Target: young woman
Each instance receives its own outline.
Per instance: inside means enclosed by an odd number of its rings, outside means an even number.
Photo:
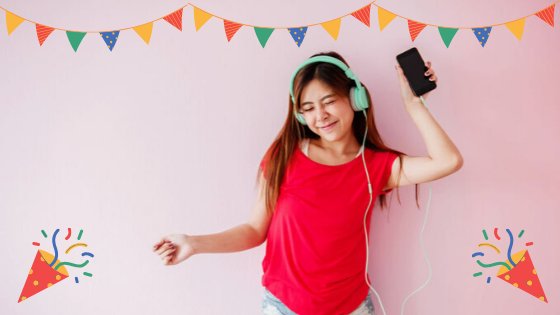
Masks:
[[[422,99],[414,95],[400,67],[395,66],[400,83],[405,108],[421,133],[429,155],[422,157],[409,156],[385,146],[377,130],[370,94],[340,55],[334,52],[315,54],[297,68],[290,83],[290,94],[288,115],[280,133],[264,155],[257,174],[258,196],[250,217],[247,222],[220,233],[205,235],[172,234],[162,238],[153,248],[165,265],[175,265],[195,254],[241,251],[255,247],[267,241],[266,254],[262,262],[263,272],[262,283],[264,287],[262,308],[264,314],[299,314],[304,315],[373,314],[367,271],[367,252],[372,200],[379,198],[381,208],[386,206],[385,194],[396,187],[433,181],[456,172],[462,165],[461,154],[424,105]],[[426,76],[432,81],[438,80],[428,61]]]

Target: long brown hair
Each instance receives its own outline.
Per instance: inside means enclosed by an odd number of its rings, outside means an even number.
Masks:
[[[293,103],[291,96],[289,96],[289,110],[284,124],[281,130],[266,152],[262,160],[265,162],[263,175],[266,181],[266,208],[269,213],[273,212],[277,201],[284,175],[290,159],[300,140],[304,138],[317,139],[321,137],[314,133],[309,127],[298,122],[294,114],[294,110],[299,110],[301,93],[304,87],[313,79],[317,79],[328,85],[339,95],[348,96],[351,88],[355,86],[354,80],[348,78],[342,69],[335,65],[323,62],[309,64],[301,69],[294,78],[294,96],[296,104]],[[367,109],[367,125],[368,129],[365,143],[365,147],[376,151],[388,151],[398,154],[400,165],[398,180],[399,182],[402,171],[402,157],[403,153],[388,147],[383,142],[375,124],[374,109],[370,94],[366,87],[362,84],[366,91],[368,100],[370,105]],[[365,120],[354,117],[352,124],[353,133],[356,139],[362,139],[365,129]],[[338,53],[330,51],[316,54],[310,57],[325,55],[336,58],[349,65]],[[380,194],[379,199],[381,210],[386,206],[386,194]],[[260,167],[257,173],[257,183],[263,171]],[[416,200],[418,208],[418,187],[416,183]],[[397,197],[400,204],[399,191],[397,185]]]

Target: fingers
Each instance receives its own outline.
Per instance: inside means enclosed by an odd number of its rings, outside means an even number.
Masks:
[[[429,75],[429,80],[437,82],[437,75],[436,77],[435,72],[431,67],[431,62],[429,61],[428,60],[425,64],[428,69],[427,70],[424,74],[424,75],[428,77]]]
[[[160,258],[165,261],[168,257],[175,253],[176,249],[174,247],[166,250],[161,254],[160,253]]]
[[[154,250],[156,254],[161,256],[164,252],[170,249],[172,249],[176,247],[171,243],[169,243],[167,242],[162,245],[156,250]]]
[[[172,244],[164,244],[156,252],[165,265],[166,265],[170,264],[173,260],[175,256],[177,248]]]
[[[153,245],[153,251],[155,251],[159,249],[162,245],[166,243],[169,243],[172,242],[164,238],[157,243]]]

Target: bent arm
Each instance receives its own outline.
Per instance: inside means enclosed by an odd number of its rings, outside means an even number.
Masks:
[[[459,151],[446,133],[437,122],[426,107],[421,102],[412,102],[406,104],[406,108],[411,117],[418,129],[425,143],[429,155],[425,157],[417,157],[403,156],[403,164],[401,177],[398,183],[400,163],[399,159],[395,159],[392,168],[391,174],[387,184],[383,190],[391,189],[395,187],[421,183],[432,181],[449,175],[459,170],[463,164],[463,159]]]

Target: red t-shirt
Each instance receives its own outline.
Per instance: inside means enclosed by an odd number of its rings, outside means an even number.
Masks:
[[[262,263],[263,270],[262,285],[294,312],[301,315],[331,315],[348,314],[357,308],[365,298],[369,289],[364,278],[366,255],[363,220],[369,198],[366,176],[361,155],[346,163],[334,166],[329,166],[315,162],[308,157],[297,147],[289,162],[268,232],[267,238],[266,253]],[[390,152],[377,152],[366,148],[365,156],[373,191],[372,208],[375,200],[387,182],[391,172],[391,167],[397,154]],[[369,232],[372,209],[370,209],[365,223]],[[261,163],[261,168],[266,167],[264,159]]]

